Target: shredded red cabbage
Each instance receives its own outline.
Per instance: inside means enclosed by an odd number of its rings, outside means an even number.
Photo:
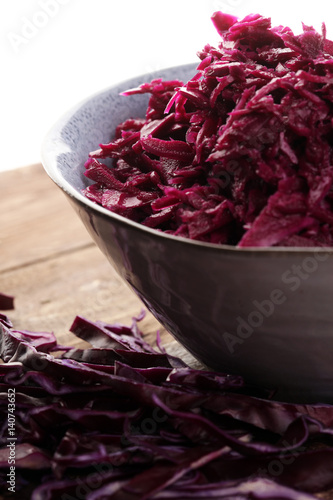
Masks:
[[[80,316],[76,317],[69,330],[92,346],[82,349],[59,345],[53,334],[15,330],[8,317],[0,316],[0,483],[0,491],[21,500],[71,500],[79,498],[90,500],[209,499],[272,499],[307,500],[316,498],[314,494],[333,488],[333,406],[327,404],[303,405],[272,401],[270,392],[248,386],[241,377],[190,368],[179,359],[167,354],[158,337],[156,349],[147,343],[138,325],[141,315],[128,326],[88,320]]]
[[[157,230],[197,240],[243,247],[274,246],[306,246],[325,247],[333,245],[333,148],[333,41],[327,40],[325,24],[320,35],[314,28],[303,25],[303,33],[296,35],[286,26],[271,27],[271,19],[253,13],[242,20],[218,11],[211,18],[222,39],[217,48],[207,44],[198,54],[201,61],[193,78],[187,82],[154,80],[123,93],[127,95],[145,93],[151,94],[145,118],[127,120],[117,127],[115,138],[108,144],[100,144],[100,149],[91,153],[84,172],[94,183],[83,191],[86,196],[107,209]],[[113,158],[113,167],[108,167],[102,162],[106,158]]]
[[[9,310],[14,308],[14,297],[10,295],[6,294],[0,293],[0,310]]]

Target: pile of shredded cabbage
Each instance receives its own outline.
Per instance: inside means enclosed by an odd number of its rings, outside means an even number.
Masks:
[[[295,36],[289,27],[271,27],[271,19],[253,13],[242,20],[217,11],[211,18],[222,39],[217,48],[207,44],[198,54],[201,61],[194,76],[187,83],[157,79],[125,92],[125,95],[151,93],[145,118],[130,118],[117,127],[115,138],[90,154],[84,174],[95,182],[84,190],[85,196],[106,208],[149,227],[176,235],[202,241],[246,247],[279,246],[333,246],[333,160],[333,43],[327,39],[325,24],[320,35],[314,28],[303,25],[303,33]],[[112,158],[114,163],[111,168],[102,163],[104,158]]]
[[[251,387],[240,377],[190,368],[180,359],[167,354],[157,338],[157,349],[148,344],[138,326],[138,318],[129,326],[92,321],[77,315],[69,331],[88,343],[85,349],[59,345],[53,333],[17,330],[5,314],[0,313],[0,491],[5,497],[23,500],[163,500],[207,499],[262,500],[317,500],[315,494],[333,488],[333,406],[326,404],[307,405],[272,401],[272,392]],[[0,310],[13,307],[13,298],[0,293]]]

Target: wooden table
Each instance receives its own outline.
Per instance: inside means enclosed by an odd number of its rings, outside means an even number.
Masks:
[[[131,324],[131,318],[139,313],[143,307],[140,301],[118,275],[94,243],[61,191],[49,178],[40,164],[0,173],[0,291],[15,296],[15,310],[8,313],[15,327],[35,331],[53,331],[62,344],[70,343],[77,346],[82,342],[67,331],[77,313],[90,319]],[[168,344],[173,354],[183,356],[187,362],[196,364],[192,357],[180,347],[148,312],[141,324],[143,331],[147,334],[149,341],[154,342],[157,330],[160,330],[164,345]]]
[[[79,314],[93,320],[131,324],[131,318],[139,313],[142,308],[141,302],[120,278],[93,242],[79,219],[61,192],[47,176],[40,164],[31,166],[0,173],[0,291],[15,296],[15,310],[7,312],[15,327],[35,331],[52,331],[57,335],[60,344],[70,344],[78,347],[82,342],[68,332],[69,328],[75,316]],[[193,367],[200,366],[158,323],[148,312],[140,326],[150,342],[154,343],[157,330],[160,330],[163,343],[172,354],[180,356]],[[318,498],[333,499],[333,495],[326,494]]]

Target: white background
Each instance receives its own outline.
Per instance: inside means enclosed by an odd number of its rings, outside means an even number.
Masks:
[[[41,142],[51,125],[65,112],[82,99],[118,81],[163,67],[197,61],[196,52],[206,44],[216,45],[219,38],[210,19],[213,11],[220,10],[242,17],[252,12],[268,15],[274,24],[288,25],[298,34],[301,30],[301,21],[320,30],[322,21],[326,23],[329,38],[333,38],[333,8],[328,0],[307,1],[287,0],[119,0],[0,0],[0,62],[1,66],[0,103],[1,116],[0,135],[0,171],[39,162]]]

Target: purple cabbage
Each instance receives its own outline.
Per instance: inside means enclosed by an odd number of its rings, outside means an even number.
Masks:
[[[0,293],[0,310],[9,310],[14,308],[14,297],[10,295],[2,293]]]
[[[53,334],[15,330],[8,317],[0,317],[1,340],[0,349],[0,491],[7,491],[10,431],[15,430],[15,493],[19,499],[46,500],[83,498],[89,500],[136,500],[190,498],[267,499],[310,500],[316,494],[333,488],[333,406],[320,404],[313,405],[285,403],[272,400],[273,393],[247,385],[241,377],[190,368],[180,360],[167,354],[157,335],[156,348],[147,343],[138,323],[143,317],[142,313],[129,326],[90,321],[80,316],[76,317],[70,330],[92,346],[82,349],[59,345]],[[9,401],[14,401],[15,412],[9,411]],[[9,425],[8,416],[14,416],[15,425]]]
[[[208,44],[198,53],[200,62],[194,75],[188,82],[155,80],[123,93],[127,95],[147,93],[151,95],[145,118],[128,118],[117,127],[114,139],[90,154],[85,166],[85,175],[94,182],[83,191],[86,196],[109,210],[147,226],[167,233],[197,240],[242,247],[275,246],[327,247],[333,245],[333,189],[333,138],[332,134],[333,102],[333,42],[326,38],[326,29],[323,23],[321,34],[303,23],[303,32],[297,36],[287,26],[272,27],[270,18],[252,14],[242,19],[216,11],[211,18],[222,39],[216,48]],[[112,158],[112,167],[103,163],[104,158]]]

